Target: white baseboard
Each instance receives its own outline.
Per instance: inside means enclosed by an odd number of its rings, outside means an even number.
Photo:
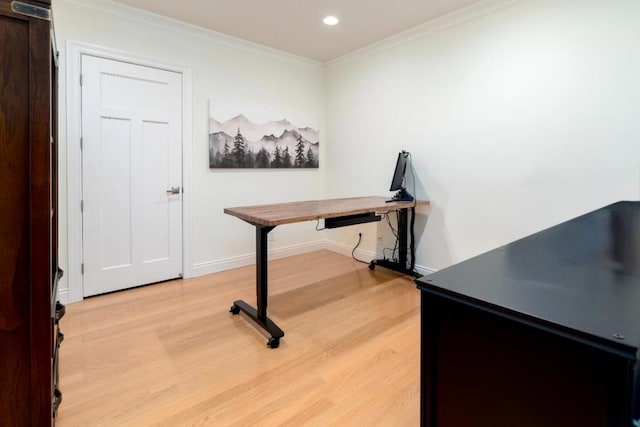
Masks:
[[[68,304],[69,302],[69,293],[68,289],[60,289],[59,288],[57,297],[59,302],[60,301],[63,304]]]
[[[352,255],[353,247],[351,246],[336,242],[327,240],[325,240],[325,249],[351,257]],[[355,256],[359,259],[363,261],[369,262],[376,258],[376,253],[358,248],[355,252]]]
[[[256,260],[255,252],[244,255],[204,262],[194,264],[191,269],[191,273],[190,277],[195,277],[255,264]],[[269,259],[277,259],[314,251],[325,249],[325,241],[319,240],[311,242],[274,249],[268,251],[268,255]]]
[[[353,251],[353,247],[340,243],[329,241],[331,240],[325,240],[326,249],[331,251],[339,253],[344,255],[351,256],[351,251]],[[360,260],[369,262],[377,257],[377,253],[361,249],[356,249],[355,256]],[[437,270],[420,265],[416,264],[415,268],[418,272],[424,276],[428,274],[435,273]]]
[[[326,249],[348,256],[351,256],[352,254],[353,247],[344,244],[331,241],[325,241]],[[358,259],[369,262],[374,259],[377,258],[377,254],[374,252],[360,249],[356,249],[355,254]],[[416,264],[415,268],[417,272],[423,275],[427,275],[435,272],[436,270]]]
[[[427,267],[421,266],[416,264],[415,267],[418,273],[422,274],[424,276],[437,272],[435,271],[438,271]]]
[[[269,250],[268,255],[269,259],[277,259],[310,252],[325,249],[351,257],[354,247],[336,242],[327,240],[318,240],[316,241]],[[255,264],[256,258],[255,253],[249,253],[249,254],[194,264],[191,269],[191,277],[195,277],[214,273]],[[358,259],[368,262],[376,258],[376,253],[371,251],[360,249],[356,249],[355,254]],[[427,267],[416,265],[415,268],[421,274],[425,275],[430,274],[436,271]],[[60,297],[62,302],[62,290]]]
[[[351,257],[352,253],[353,247],[337,242],[325,240],[316,241],[270,250],[268,254],[270,259],[277,259],[325,249]],[[200,276],[255,264],[255,253],[249,254],[217,260],[199,263],[192,266],[192,277]],[[355,254],[358,259],[369,262],[377,257],[375,252],[360,249],[356,249]],[[58,289],[58,300],[64,304],[68,304],[70,300],[69,289]],[[415,270],[424,275],[431,274],[437,270],[417,265]]]

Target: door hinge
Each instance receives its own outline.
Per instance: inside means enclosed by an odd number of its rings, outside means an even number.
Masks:
[[[81,274],[84,274],[84,263],[81,263]]]
[[[81,200],[80,205],[81,212],[83,212],[84,206],[84,202],[85,201]]]
[[[80,149],[83,150],[83,137],[80,137]]]
[[[79,77],[79,82],[81,87],[83,84],[83,74],[81,73]]]
[[[15,13],[26,16],[41,19],[48,21],[51,21],[51,12],[49,9],[25,3],[18,1],[11,1],[11,10]]]

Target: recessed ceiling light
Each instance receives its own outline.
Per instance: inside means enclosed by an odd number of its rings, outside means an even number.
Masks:
[[[339,20],[334,16],[328,16],[323,19],[323,23],[326,25],[331,26],[338,24]]]

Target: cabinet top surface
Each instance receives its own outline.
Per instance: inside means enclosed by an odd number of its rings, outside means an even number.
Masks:
[[[416,280],[420,290],[454,298],[502,312],[511,316],[588,339],[595,339],[602,343],[635,353],[640,343],[640,202],[618,202],[552,227]]]

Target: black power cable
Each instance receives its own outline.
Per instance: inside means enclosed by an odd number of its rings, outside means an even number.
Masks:
[[[357,244],[355,246],[352,251],[352,258],[361,263],[368,264],[370,263],[359,259],[355,256],[355,252],[356,250],[359,246],[361,242],[362,238],[362,233],[360,232],[358,233],[359,237]]]

